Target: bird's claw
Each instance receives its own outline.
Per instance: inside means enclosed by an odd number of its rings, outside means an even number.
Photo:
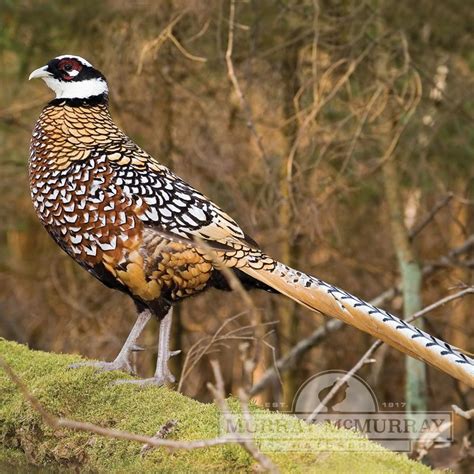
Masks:
[[[142,386],[153,385],[157,386],[161,386],[174,383],[176,379],[169,369],[167,363],[162,366],[158,366],[154,376],[149,378],[141,379],[120,379],[113,382],[114,385],[128,384],[132,384]],[[169,353],[169,356],[175,355],[180,352],[179,350],[177,351],[173,351]]]

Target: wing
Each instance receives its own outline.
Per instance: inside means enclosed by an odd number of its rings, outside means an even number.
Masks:
[[[110,166],[114,169],[115,184],[140,207],[144,207],[145,211],[140,218],[145,225],[165,234],[194,241],[196,237],[212,244],[219,244],[230,249],[234,248],[235,244],[247,246],[255,250],[259,246],[249,237],[231,217],[205,196],[184,181],[134,144],[127,149],[122,146],[119,152],[107,154]]]

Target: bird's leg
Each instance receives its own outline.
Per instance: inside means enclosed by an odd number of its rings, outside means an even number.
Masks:
[[[180,353],[180,350],[174,351],[169,351],[170,335],[172,324],[172,307],[160,323],[157,362],[155,373],[153,377],[144,379],[129,379],[116,381],[119,383],[129,383],[143,385],[162,385],[175,382],[175,378],[169,369],[168,362],[171,357]]]
[[[91,366],[103,371],[122,370],[133,374],[133,369],[130,360],[130,353],[137,347],[136,342],[151,317],[151,311],[147,309],[139,313],[137,319],[122,348],[114,361],[110,362],[96,361],[87,361],[74,364],[69,367],[76,368],[87,366]]]
[[[181,352],[180,350],[172,351],[169,350],[173,313],[172,307],[160,323],[159,339],[158,346],[157,363],[154,378],[157,380],[162,380],[164,384],[167,382],[172,383],[176,380],[169,368],[168,363],[169,360],[172,356],[177,355]]]

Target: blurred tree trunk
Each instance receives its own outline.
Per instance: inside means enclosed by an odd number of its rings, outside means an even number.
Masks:
[[[461,300],[451,308],[449,323],[450,329],[447,339],[454,345],[462,349],[469,350],[469,336],[465,329],[467,326],[469,311],[471,308],[471,301],[467,298]],[[453,219],[450,228],[450,248],[454,248],[462,244],[467,238],[469,234],[469,222],[470,224],[469,206],[465,203],[454,200],[451,207]],[[451,271],[449,276],[450,282],[455,284],[462,283],[469,284],[470,276],[470,272],[468,268],[460,266],[454,266]],[[464,186],[465,186],[464,179],[457,183],[456,189],[459,195],[463,195],[465,191]]]
[[[400,165],[396,160],[396,149],[393,145],[393,141],[397,135],[397,123],[399,119],[398,106],[392,96],[397,92],[391,89],[394,87],[394,80],[390,73],[388,50],[380,48],[376,66],[377,77],[381,84],[386,84],[387,100],[385,111],[378,123],[378,133],[380,137],[380,147],[383,152],[384,160],[382,170],[385,195],[387,201],[393,244],[398,261],[402,287],[403,305],[403,312],[405,320],[422,308],[421,293],[422,275],[420,266],[416,258],[414,249],[410,240],[408,230],[405,224],[405,218],[404,206],[401,193],[401,186],[399,169]],[[405,359],[405,399],[407,406],[407,413],[426,410],[426,367],[424,363],[408,356]],[[379,20],[378,25],[379,34],[382,36],[385,29],[383,23]],[[422,321],[418,320],[417,325],[422,328]],[[385,154],[393,147],[390,155]]]
[[[453,345],[461,349],[466,351],[470,350],[470,343],[469,332],[466,330],[469,326],[469,316],[472,311],[472,301],[468,298],[464,298],[450,308],[449,325],[447,340]],[[470,228],[471,218],[468,205],[464,202],[454,199],[451,204],[451,210],[452,218],[450,227],[449,244],[450,249],[462,244],[470,234],[469,230]],[[453,266],[447,277],[447,287],[459,284],[473,284],[471,277],[472,273],[468,268],[460,266]],[[457,439],[461,439],[466,430],[470,421],[456,415],[454,426],[454,435]],[[458,180],[455,186],[455,195],[465,196],[468,199],[473,196],[466,195],[465,180]],[[460,406],[465,406],[465,397],[470,389],[459,383]],[[465,257],[469,257],[468,253]]]
[[[298,89],[298,81],[296,76],[298,55],[298,42],[296,44],[286,49],[282,62],[282,75],[284,91],[284,99],[283,106],[284,118],[289,124],[285,129],[287,147],[281,157],[279,171],[279,191],[280,199],[278,219],[278,228],[280,236],[278,254],[281,261],[291,266],[297,266],[297,256],[295,252],[294,244],[294,217],[291,205],[291,184],[288,180],[287,171],[287,158],[290,152],[292,139],[297,136],[297,121],[288,119],[294,115],[293,100]],[[279,324],[280,351],[283,356],[298,342],[298,320],[295,302],[287,298],[279,298],[277,302],[277,312]],[[296,370],[289,370],[283,376],[283,401],[285,409],[289,409],[292,405],[293,399],[297,389]]]
[[[383,175],[386,197],[389,210],[393,241],[398,260],[401,277],[404,306],[404,317],[408,318],[422,308],[421,293],[422,273],[414,253],[404,221],[403,205],[400,193],[400,179],[396,162],[392,156],[383,166]],[[406,356],[406,384],[405,393],[408,412],[422,411],[426,410],[426,368],[424,362]],[[417,326],[422,327],[420,320]]]

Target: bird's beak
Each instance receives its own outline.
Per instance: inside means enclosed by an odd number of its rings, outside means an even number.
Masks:
[[[51,73],[47,71],[47,66],[43,66],[43,67],[37,69],[32,72],[29,77],[29,80],[39,78],[43,78],[48,77],[52,75]]]

